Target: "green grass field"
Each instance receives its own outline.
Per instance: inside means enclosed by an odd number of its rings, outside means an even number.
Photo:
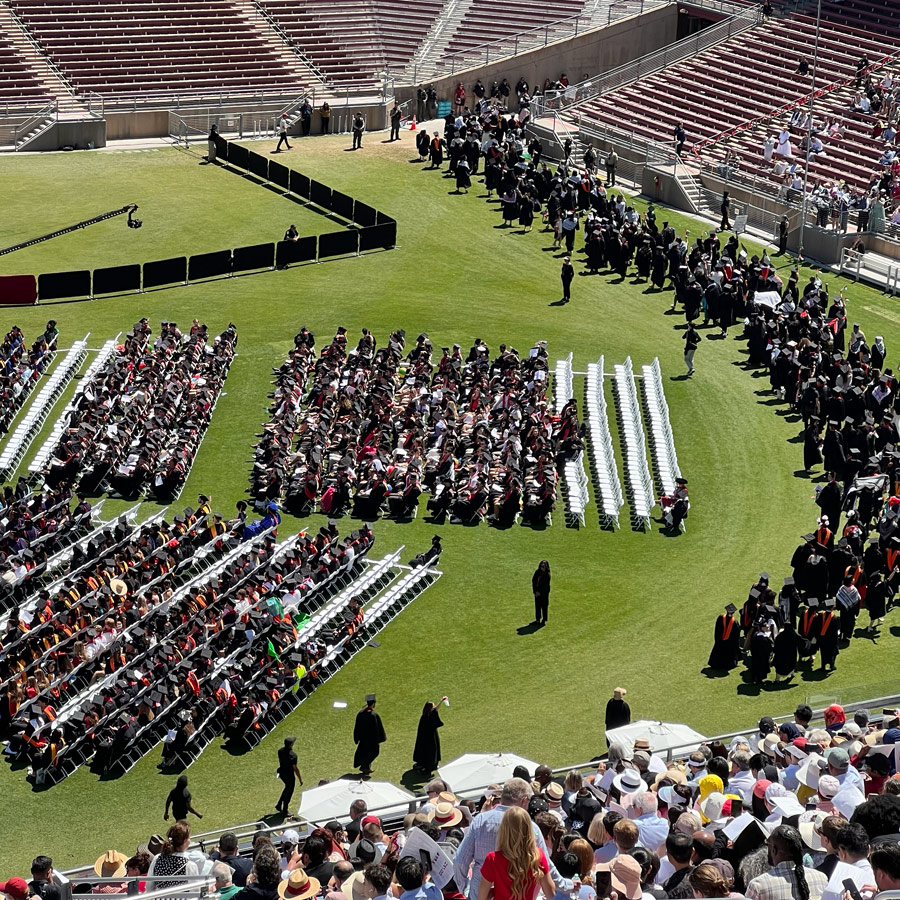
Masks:
[[[193,503],[199,490],[212,495],[214,508],[229,513],[246,488],[251,445],[264,416],[271,368],[281,363],[298,328],[305,323],[325,344],[340,324],[355,336],[365,325],[383,342],[390,329],[427,330],[436,346],[482,337],[493,350],[503,341],[524,350],[539,339],[548,339],[551,361],[574,350],[576,371],[603,353],[610,364],[631,355],[636,367],[660,357],[680,464],[690,483],[692,509],[686,533],[676,537],[628,530],[602,532],[592,504],[583,531],[566,529],[561,504],[550,529],[431,526],[422,514],[413,524],[376,523],[376,556],[404,544],[411,557],[438,531],[444,536],[443,577],[350,664],[316,693],[253,753],[232,757],[215,742],[188,773],[204,830],[271,814],[280,789],[274,777],[276,750],[285,734],[294,734],[307,785],[351,771],[352,718],[365,693],[376,690],[389,739],[376,766],[376,777],[400,780],[409,769],[419,710],[425,700],[450,695],[442,737],[445,762],[466,751],[510,749],[557,766],[590,758],[603,749],[603,709],[614,685],[625,685],[634,716],[684,721],[709,734],[750,724],[761,714],[785,712],[807,696],[850,699],[876,695],[900,647],[900,628],[886,629],[878,646],[856,639],[826,681],[797,679],[789,686],[757,688],[744,684],[739,671],[715,680],[703,675],[715,616],[729,600],[739,604],[763,568],[780,584],[800,535],[814,526],[813,483],[794,473],[803,464],[798,422],[767,394],[768,380],[743,369],[744,344],[734,339],[702,342],[694,379],[683,381],[681,316],[667,316],[672,294],[645,294],[643,286],[611,284],[612,276],[576,278],[571,304],[559,308],[559,265],[546,234],[495,230],[500,212],[477,195],[449,195],[454,183],[411,163],[412,135],[389,147],[371,133],[362,152],[346,154],[341,136],[296,141],[300,149],[279,159],[397,218],[399,246],[395,251],[163,291],[3,312],[3,329],[18,323],[29,339],[56,317],[66,346],[90,330],[94,347],[146,314],[156,326],[163,317],[187,325],[195,315],[217,332],[232,320],[240,332],[239,353],[180,505]],[[232,173],[199,164],[200,154],[166,149],[151,153],[58,154],[0,160],[0,195],[5,199],[0,243],[10,243],[134,201],[146,226],[134,233],[115,220],[0,259],[0,272],[35,272],[137,261],[277,239],[292,220],[305,232],[332,230],[334,224]],[[110,846],[130,853],[138,841],[163,828],[163,801],[173,779],[157,775],[155,752],[121,780],[102,782],[83,769],[52,790],[34,794],[21,773],[0,766],[4,875],[26,872],[31,856],[48,851],[60,867],[93,859]],[[900,311],[878,292],[850,284],[849,312],[871,338],[883,334],[892,360],[900,345]],[[549,626],[534,635],[516,633],[533,615],[529,579],[540,558],[548,558],[554,573]],[[282,531],[322,524],[317,515],[301,522],[286,518]],[[706,227],[671,214],[681,230]]]

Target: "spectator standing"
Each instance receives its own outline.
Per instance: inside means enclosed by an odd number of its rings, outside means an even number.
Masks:
[[[402,112],[396,99],[390,113],[390,141],[399,140],[400,138],[400,124],[402,116]]]
[[[562,302],[567,303],[570,301],[571,285],[574,275],[574,268],[571,263],[571,257],[567,255],[564,257],[561,269],[561,278],[563,290]],[[574,230],[570,230],[570,234],[574,234]]]
[[[319,111],[321,122],[321,134],[329,134],[330,129],[331,108],[327,101],[324,101]]]
[[[288,140],[288,125],[287,114],[284,112],[278,122],[279,139],[274,152],[281,152],[282,142],[285,146],[289,151],[291,147]]]
[[[688,370],[687,375],[693,375],[695,371],[693,361],[696,350],[699,345],[701,338],[700,334],[695,329],[693,322],[689,322],[687,331],[683,337],[685,343],[684,360]]]
[[[528,813],[519,806],[508,809],[500,823],[497,836],[497,849],[488,853],[480,869],[481,879],[477,896],[479,900],[487,900],[490,895],[496,900],[532,900],[539,886],[546,897],[553,897],[556,891],[549,873],[549,863],[544,852],[537,845]]]
[[[202,815],[192,807],[192,794],[188,789],[188,779],[186,775],[182,775],[177,778],[176,784],[168,794],[165,805],[164,820],[168,821],[170,816],[170,810],[176,822],[186,820],[189,813],[193,813],[199,819],[203,819]]]
[[[544,559],[539,564],[532,577],[532,587],[534,599],[535,613],[534,624],[542,625],[547,623],[551,578],[551,574],[548,560]],[[564,291],[567,291],[565,279],[563,277]],[[565,299],[569,298],[567,293]]]
[[[621,687],[615,687],[613,697],[608,700],[605,713],[605,730],[608,731],[630,724],[631,720],[631,712],[629,704],[624,699],[627,693],[626,689]]]
[[[365,122],[360,112],[357,111],[354,115],[352,122],[352,149],[362,149],[362,138],[365,127]]]
[[[276,810],[286,816],[289,815],[289,806],[297,781],[302,787],[303,781],[298,766],[298,758],[293,748],[297,738],[290,736],[285,738],[283,747],[278,750],[278,760],[277,777],[283,782],[284,788],[276,806]]]
[[[730,206],[729,191],[724,191],[720,207],[721,219],[719,230],[724,231],[730,230],[730,225],[729,216]]]
[[[218,136],[217,126],[215,123],[211,125],[208,137],[208,152],[207,161],[210,163],[215,163],[217,158],[216,140]]]
[[[613,145],[611,146],[607,154],[605,163],[606,169],[606,186],[616,186],[616,171],[618,160],[618,156]]]
[[[313,108],[308,98],[306,98],[301,106],[300,112],[302,136],[308,136],[310,132]]]
[[[678,156],[681,156],[685,141],[686,141],[686,133],[682,122],[678,122],[673,129],[673,134],[675,145],[675,151]]]

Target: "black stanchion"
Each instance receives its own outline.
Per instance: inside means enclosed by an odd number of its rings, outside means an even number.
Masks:
[[[351,230],[327,233],[319,236],[319,259],[358,253],[360,231]]]
[[[268,177],[271,182],[287,191],[290,189],[290,170],[284,165],[275,161],[269,161],[268,166]]]
[[[354,199],[348,195],[339,191],[333,190],[331,196],[331,208],[334,213],[349,221],[354,221]]]
[[[188,271],[188,280],[192,281],[220,276],[230,273],[232,260],[232,251],[229,249],[190,256]]]
[[[283,267],[293,264],[315,261],[317,257],[317,236],[307,236],[295,241],[280,241],[276,246],[276,266]]]
[[[332,189],[326,185],[311,179],[310,186],[310,201],[326,210],[331,211],[332,195]]]
[[[361,227],[365,228],[376,225],[377,221],[377,213],[374,207],[357,200],[354,209],[354,221]]]
[[[232,271],[241,272],[259,269],[270,268],[274,265],[275,249],[274,243],[268,243],[235,248],[232,254]]]
[[[306,176],[299,172],[290,170],[290,191],[294,194],[304,199],[310,199],[310,179]]]
[[[269,162],[268,158],[260,154],[253,152],[249,152],[249,171],[254,175],[262,180],[269,181]]]

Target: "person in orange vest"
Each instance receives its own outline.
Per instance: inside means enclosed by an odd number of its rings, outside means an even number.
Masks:
[[[835,612],[836,602],[834,598],[830,598],[825,601],[825,608],[818,613],[816,626],[814,626],[819,649],[821,654],[821,668],[824,670],[830,667],[833,671],[836,667],[836,659],[839,651],[838,642],[839,622]]]
[[[709,656],[708,665],[711,669],[728,670],[734,668],[737,664],[740,653],[740,627],[734,615],[736,607],[730,603],[725,607],[725,612],[717,617],[715,626],[714,639],[714,644]]]
[[[807,660],[815,655],[817,647],[817,634],[816,630],[818,619],[818,612],[819,600],[815,598],[809,598],[806,606],[800,610],[798,618],[798,655],[801,660]]]

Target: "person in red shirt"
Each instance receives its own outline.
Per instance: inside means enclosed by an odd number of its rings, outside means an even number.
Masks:
[[[503,816],[498,833],[497,850],[488,853],[481,867],[482,880],[479,886],[478,900],[487,900],[493,887],[493,900],[535,900],[539,886],[547,898],[552,898],[556,892],[549,870],[549,864],[543,851],[537,848],[529,814],[520,807],[511,807]]]

